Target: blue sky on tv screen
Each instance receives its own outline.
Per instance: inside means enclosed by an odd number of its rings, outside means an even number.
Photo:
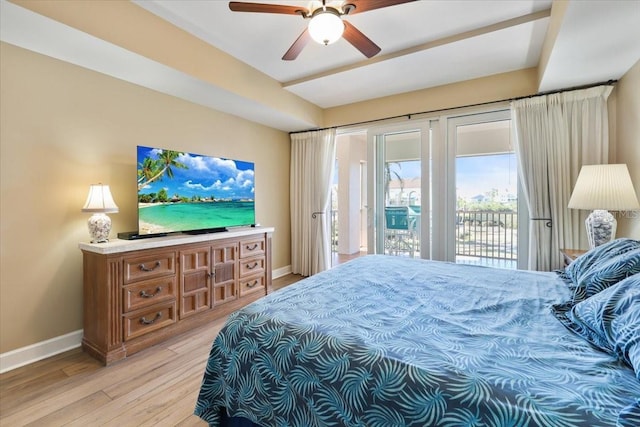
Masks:
[[[162,173],[160,178],[153,179],[157,174],[150,174],[142,179],[140,173],[147,158],[153,161],[158,161],[167,150],[142,146],[137,146],[137,153],[138,187],[138,194],[158,193],[163,187],[171,198],[176,195],[189,198],[196,197],[222,199],[254,199],[254,163],[196,154],[180,151],[173,161],[174,165],[170,166],[173,176],[169,177],[166,171]],[[155,167],[155,171],[163,171],[164,165]]]

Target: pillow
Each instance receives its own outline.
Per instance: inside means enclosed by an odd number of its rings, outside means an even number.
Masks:
[[[640,425],[640,398],[637,398],[635,401],[626,407],[619,413],[616,426],[621,427],[636,427]]]
[[[587,274],[589,269],[597,266],[608,261],[613,257],[620,255],[628,251],[636,249],[640,249],[640,240],[635,240],[627,238],[619,238],[605,244],[598,246],[577,258],[570,264],[566,268],[564,272],[567,277],[577,285],[583,275]]]
[[[640,381],[640,274],[635,274],[577,304],[566,312],[556,311],[556,317],[571,331],[581,336],[597,348],[614,355],[625,362],[634,369],[636,376]]]
[[[572,303],[576,304],[598,293],[631,275],[640,273],[640,248],[624,252],[605,261],[600,260],[589,268],[586,272],[581,275],[573,295]]]

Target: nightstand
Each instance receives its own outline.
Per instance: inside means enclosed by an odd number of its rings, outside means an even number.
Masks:
[[[560,249],[560,251],[564,258],[565,264],[566,267],[578,257],[583,254],[587,252],[586,250],[572,249]]]

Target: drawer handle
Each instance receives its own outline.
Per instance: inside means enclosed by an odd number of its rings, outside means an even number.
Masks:
[[[259,282],[258,280],[254,280],[254,282],[250,284],[248,283],[247,282],[247,287],[250,288],[252,288],[256,286]]]
[[[157,268],[160,267],[161,263],[160,261],[156,261],[155,265],[154,266],[150,268],[145,266],[144,264],[140,264],[139,267],[140,270],[145,272],[149,272],[153,271]]]
[[[254,243],[254,245],[252,246],[246,245],[245,248],[250,251],[252,251],[258,248],[258,243]]]
[[[254,262],[254,264],[252,265],[246,264],[246,268],[250,270],[255,269],[259,264],[258,262]]]
[[[156,296],[162,291],[162,287],[160,286],[158,286],[153,294],[149,294],[144,290],[140,291],[140,297],[145,298],[151,298]]]
[[[144,325],[148,325],[152,324],[158,320],[162,317],[162,312],[158,312],[155,316],[155,318],[150,320],[148,320],[144,317],[140,318],[140,323]]]

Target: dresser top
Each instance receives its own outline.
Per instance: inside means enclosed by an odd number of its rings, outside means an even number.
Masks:
[[[172,234],[162,237],[153,237],[130,240],[112,239],[104,243],[98,243],[80,242],[78,246],[81,250],[102,254],[114,254],[133,251],[166,247],[170,246],[194,243],[214,241],[231,238],[250,237],[256,235],[275,232],[273,227],[242,227],[240,228],[235,228],[223,232],[191,235],[189,234]]]

